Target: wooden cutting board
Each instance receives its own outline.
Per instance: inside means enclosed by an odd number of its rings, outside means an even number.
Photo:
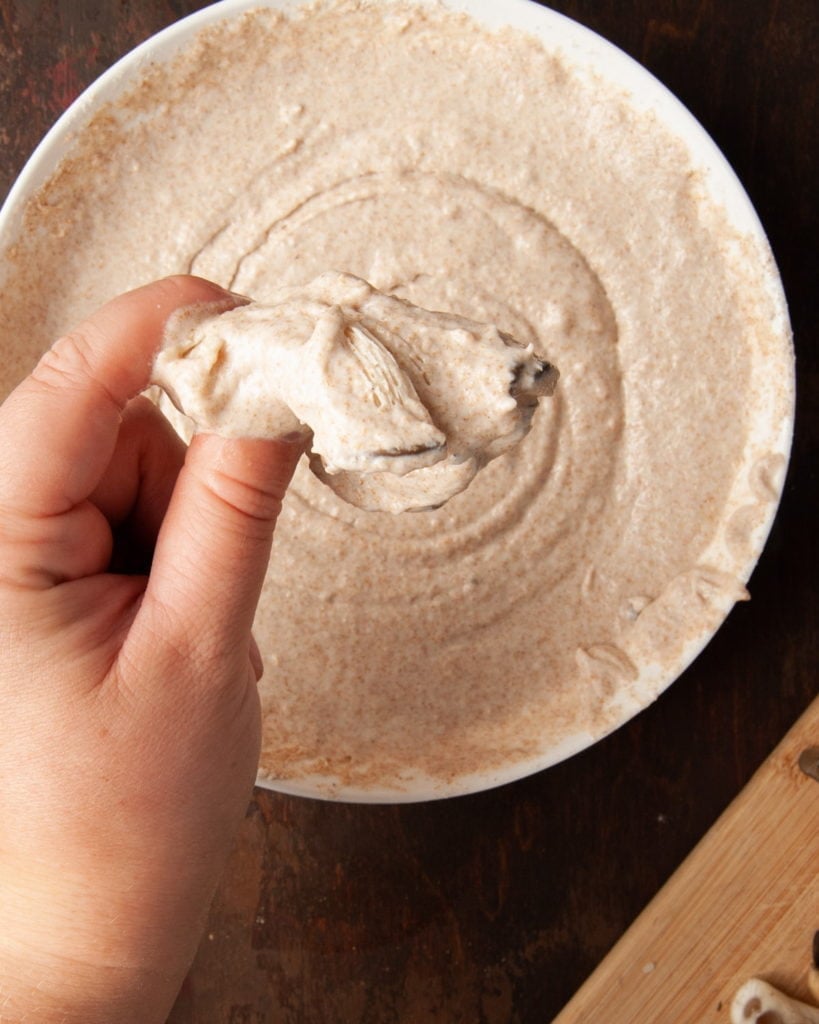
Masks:
[[[819,930],[819,702],[817,698],[747,785],[553,1023],[558,1024],[727,1024],[734,993],[750,976],[760,977],[798,998],[812,1003],[806,985],[815,931]]]

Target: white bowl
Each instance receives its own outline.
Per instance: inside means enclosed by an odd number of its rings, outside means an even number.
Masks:
[[[787,309],[781,285],[762,227],[741,184],[712,140],[682,104],[644,68],[598,35],[563,16],[526,0],[450,0],[448,7],[466,12],[492,29],[510,25],[540,38],[548,49],[564,53],[583,74],[601,76],[626,93],[633,108],[649,111],[663,124],[669,127],[688,149],[694,166],[702,173],[708,195],[723,207],[732,226],[753,244],[754,259],[759,260],[774,316],[775,332],[781,337],[784,373],[779,372],[768,390],[761,389],[750,447],[778,454],[784,467],[789,456],[793,423],[793,365]],[[69,108],[36,149],[10,193],[0,215],[0,286],[3,278],[2,245],[15,238],[28,200],[54,173],[62,158],[71,152],[76,132],[105,104],[119,97],[146,65],[170,60],[202,27],[263,5],[257,0],[223,0],[175,24],[142,44],[107,71]],[[479,791],[529,775],[578,752],[600,738],[599,733],[583,729],[568,736],[534,759],[518,761],[501,770],[481,771],[446,782],[419,778],[404,788],[337,785],[332,780],[310,778],[271,782],[261,779],[259,783],[284,792],[342,800],[373,802],[422,800]],[[658,675],[656,669],[645,667],[613,727],[623,723],[655,698],[687,667],[714,634],[710,629],[687,644],[672,672]],[[777,508],[785,472],[772,483],[775,490],[754,535],[752,553],[738,575],[743,582],[748,579],[765,542]],[[738,473],[734,506],[741,507],[746,473]],[[287,0],[270,0],[266,6],[287,10],[301,5]],[[727,599],[721,611],[724,619],[734,602]],[[788,415],[782,416],[783,390],[788,404]]]

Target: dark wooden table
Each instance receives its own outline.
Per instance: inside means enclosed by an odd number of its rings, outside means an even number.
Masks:
[[[257,792],[214,906],[200,952],[170,1019],[175,1024],[507,1024],[542,1024],[552,1018],[727,805],[816,692],[819,633],[817,454],[819,395],[819,257],[819,5],[816,0],[561,0],[552,5],[598,31],[635,56],[671,88],[712,133],[746,186],[771,239],[789,298],[798,354],[799,402],[794,453],[783,504],[767,549],[751,581],[752,603],[739,606],[700,658],[654,706],[595,748],[537,776],[486,794],[426,805],[371,807],[328,804]],[[117,57],[157,29],[204,5],[194,0],[0,0],[0,197],[4,194],[35,144],[68,103]]]

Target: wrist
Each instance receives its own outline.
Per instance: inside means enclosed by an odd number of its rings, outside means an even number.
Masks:
[[[195,942],[169,937],[167,928],[158,927],[155,914],[96,893],[85,892],[65,879],[54,885],[33,884],[31,871],[10,873],[0,870],[0,1021],[6,1024],[35,1020],[41,1024],[161,1024],[165,1021],[195,951]]]
[[[4,939],[0,944],[0,1020],[5,1024],[23,1024],[32,1021],[42,1024],[148,1024],[164,1024],[170,1011],[184,976],[184,971],[158,971],[119,965],[83,962],[69,956],[56,956],[9,943]]]
[[[157,999],[157,988],[148,977],[137,978],[132,971],[123,972],[113,968],[102,969],[67,960],[56,960],[43,955],[30,955],[0,947],[0,1019],[5,1024],[21,1024],[34,1020],[41,1024],[121,1024],[163,1024],[172,1004],[175,991],[167,998]]]

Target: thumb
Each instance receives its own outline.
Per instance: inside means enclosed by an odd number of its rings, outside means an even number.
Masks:
[[[253,619],[269,560],[273,532],[281,504],[302,449],[299,445],[284,441],[229,439],[210,434],[196,435],[189,449],[158,537],[151,572],[143,601],[130,635],[138,640],[145,624],[154,644],[158,638],[196,662],[211,662],[235,652],[247,656]]]

